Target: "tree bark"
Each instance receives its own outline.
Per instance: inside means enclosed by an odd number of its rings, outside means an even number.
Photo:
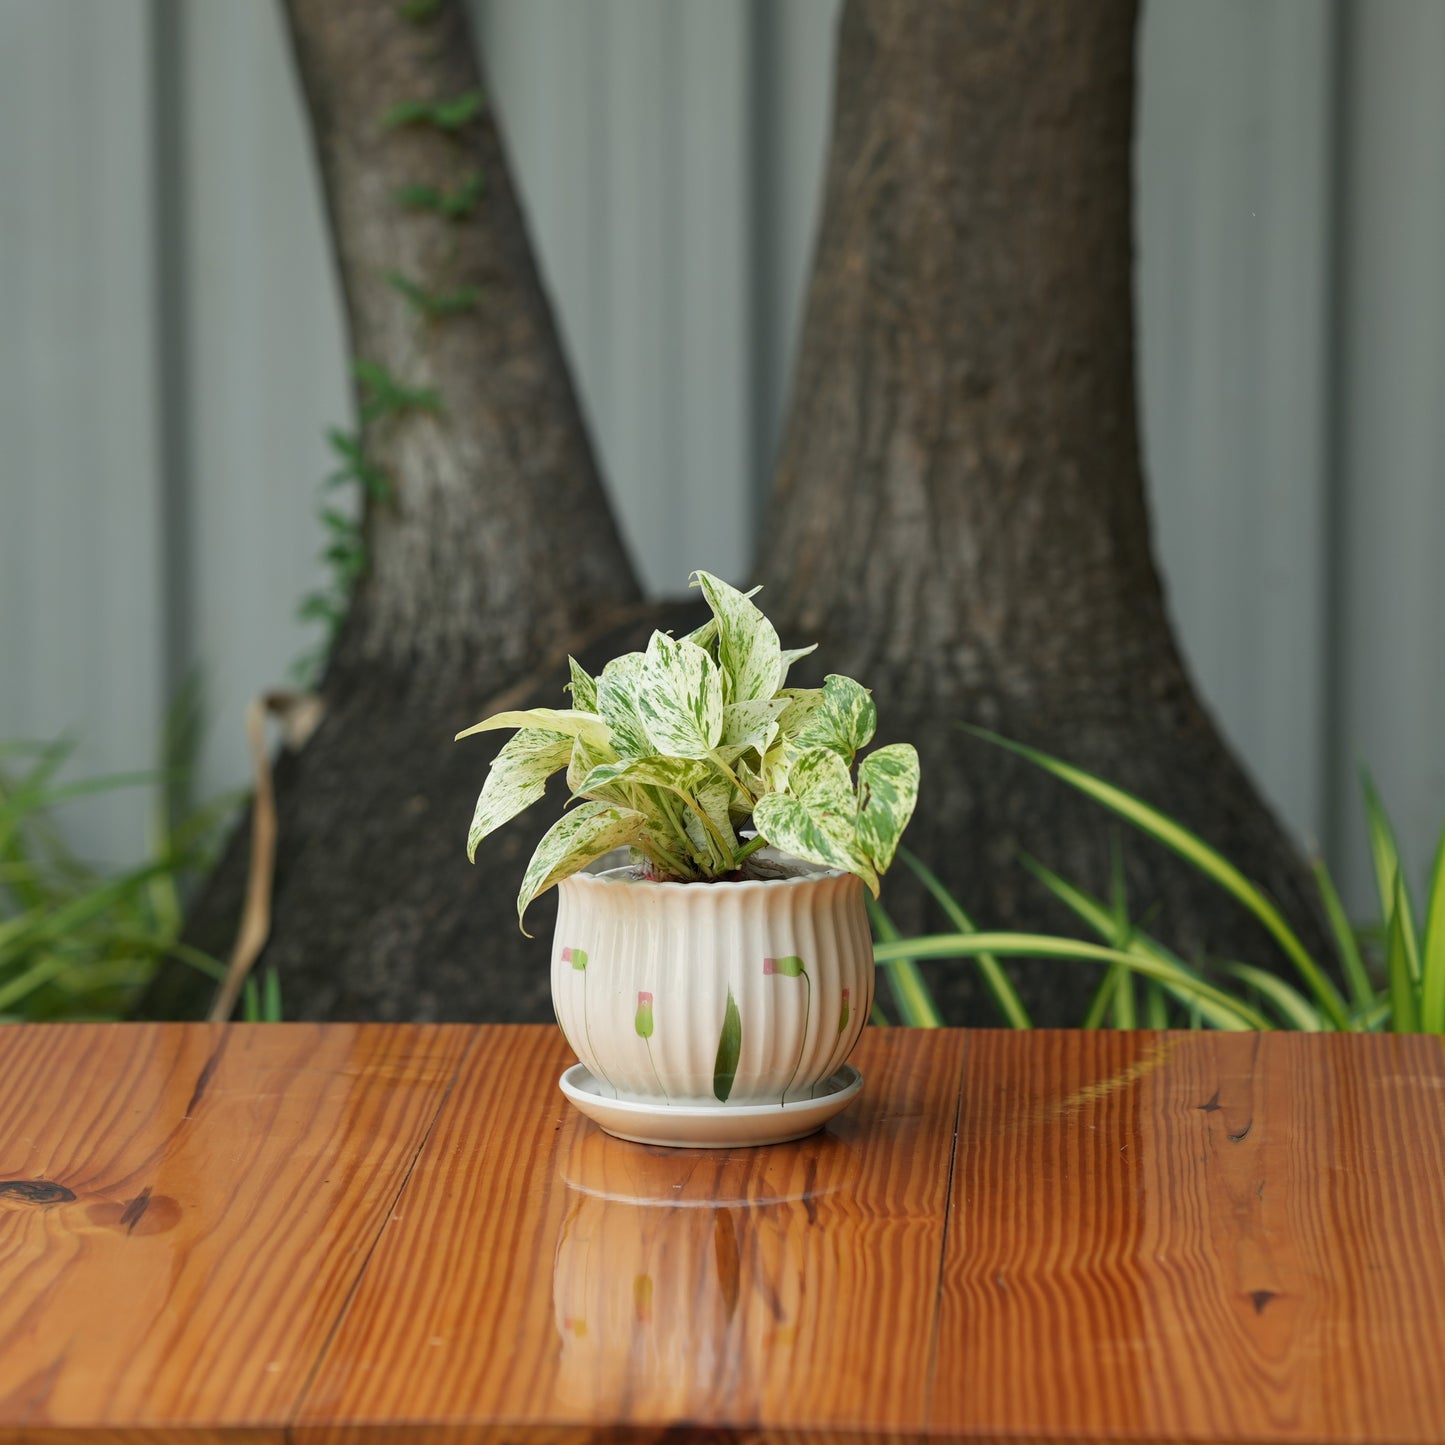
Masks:
[[[1234,759],[1192,689],[1169,626],[1152,551],[1139,451],[1133,347],[1131,154],[1136,13],[1132,0],[1069,5],[1050,0],[850,0],[841,22],[834,130],[821,235],[761,566],[771,603],[794,635],[823,640],[817,658],[874,686],[884,735],[920,743],[924,797],[908,839],[984,926],[1069,926],[1016,860],[1023,848],[1073,880],[1105,893],[1114,832],[1107,815],[1061,784],[958,730],[971,721],[1065,756],[1156,803],[1202,833],[1267,888],[1326,957],[1331,952],[1298,854]],[[1261,929],[1174,857],[1131,836],[1124,840],[1132,906],[1182,951],[1279,962]],[[1098,979],[1079,965],[1035,964],[1025,971],[1045,1022],[1074,1023]],[[978,1017],[974,974],[961,964],[931,970],[954,1018]],[[888,900],[905,932],[945,925],[920,894],[890,878]]]
[[[644,645],[653,620],[691,627],[693,611],[644,607],[604,493],[490,109],[465,103],[481,89],[480,63],[463,4],[450,0],[409,20],[398,0],[286,0],[292,40],[310,114],[355,359],[378,367],[411,401],[383,410],[364,428],[365,459],[391,481],[393,501],[368,503],[364,529],[369,564],[325,674],[326,719],[301,752],[283,752],[276,773],[279,836],[271,936],[260,965],[278,969],[288,1018],[548,1018],[546,908],[529,916],[537,941],[519,934],[513,901],[527,855],[547,820],[529,818],[483,846],[475,870],[465,861],[466,822],[500,735],[453,745],[452,736],[498,704],[563,706],[567,651],[590,657]],[[250,843],[246,820],[190,915],[188,938],[224,958],[240,917]],[[150,1013],[201,1012],[210,990],[201,976],[172,968],[151,989]],[[450,303],[423,314],[404,292]],[[453,108],[439,118],[416,117],[417,103]],[[375,400],[375,385],[360,388],[359,410]],[[421,186],[434,204],[415,203]]]

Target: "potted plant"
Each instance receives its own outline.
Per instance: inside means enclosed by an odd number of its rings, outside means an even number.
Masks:
[[[564,1091],[612,1132],[663,1142],[704,1143],[798,1136],[844,1105],[862,1082],[845,1065],[872,1007],[874,964],[862,889],[876,891],[916,802],[919,772],[915,748],[902,742],[877,749],[853,765],[875,731],[876,713],[869,691],[850,678],[831,674],[820,689],[785,687],[790,664],[815,649],[786,650],[752,598],[705,571],[693,574],[714,615],[682,639],[655,632],[645,650],[614,658],[595,679],[571,660],[572,708],[501,712],[458,734],[517,728],[492,764],[470,825],[469,858],[483,838],[542,797],[549,777],[565,768],[574,806],[540,839],[518,895],[519,921],[540,892],[561,885],[552,957],[552,992],[558,1023],[584,1067],[564,1075]]]

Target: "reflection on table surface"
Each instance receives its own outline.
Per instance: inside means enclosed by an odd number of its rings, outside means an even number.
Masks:
[[[827,1326],[819,1314],[837,1287],[830,1227],[848,1215],[848,1193],[861,1175],[857,1147],[826,1131],[791,1145],[717,1153],[658,1149],[621,1142],[590,1126],[576,1130],[559,1163],[567,1199],[553,1261],[553,1308],[562,1350],[557,1377],[559,1404],[592,1409],[614,1392],[620,1400],[645,1395],[653,1409],[683,1413],[700,1388],[725,1392],[755,1360],[794,1350],[801,1335]]]

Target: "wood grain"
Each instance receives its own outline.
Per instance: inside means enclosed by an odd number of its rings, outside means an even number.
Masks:
[[[968,1438],[1437,1441],[1445,1437],[1445,1399],[1439,1367],[1445,1332],[1445,1053],[1438,1038],[1280,1035],[971,1034],[940,1319],[932,1430]]]
[[[91,1440],[137,1438],[174,1427],[196,1440],[229,1426],[278,1439],[425,1137],[475,1030],[297,1025],[272,1026],[26,1026],[0,1032],[0,1317],[0,1439],[43,1438],[56,1427],[85,1428]]]
[[[326,1429],[331,1423],[386,1425],[407,1439],[570,1440],[612,1430],[652,1432],[690,1421],[751,1440],[805,1429],[809,1439],[885,1437],[922,1428],[963,1040],[960,1034],[869,1030],[856,1058],[868,1081],[858,1102],[814,1138],[764,1150],[667,1151],[613,1141],[565,1105],[554,1084],[570,1057],[554,1028],[484,1029],[306,1399],[297,1440],[359,1438],[366,1430]]]
[[[0,1443],[397,1445],[695,1438],[755,1442],[910,1440],[1424,1442],[1445,1439],[1445,1395],[1437,1386],[1445,1323],[1445,1050],[1437,1038],[868,1031],[857,1058],[869,1081],[859,1101],[814,1139],[757,1151],[666,1151],[614,1142],[564,1104],[555,1082],[570,1056],[553,1028],[287,1026],[27,1027],[0,1037]]]

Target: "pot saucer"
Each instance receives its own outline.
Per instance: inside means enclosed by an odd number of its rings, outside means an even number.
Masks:
[[[622,1100],[605,1095],[585,1065],[578,1063],[563,1073],[558,1084],[564,1094],[577,1109],[615,1137],[639,1143],[688,1148],[722,1148],[788,1142],[813,1133],[851,1102],[863,1086],[863,1076],[850,1065],[841,1066],[819,1089],[818,1096],[782,1104],[698,1105],[663,1105]]]

